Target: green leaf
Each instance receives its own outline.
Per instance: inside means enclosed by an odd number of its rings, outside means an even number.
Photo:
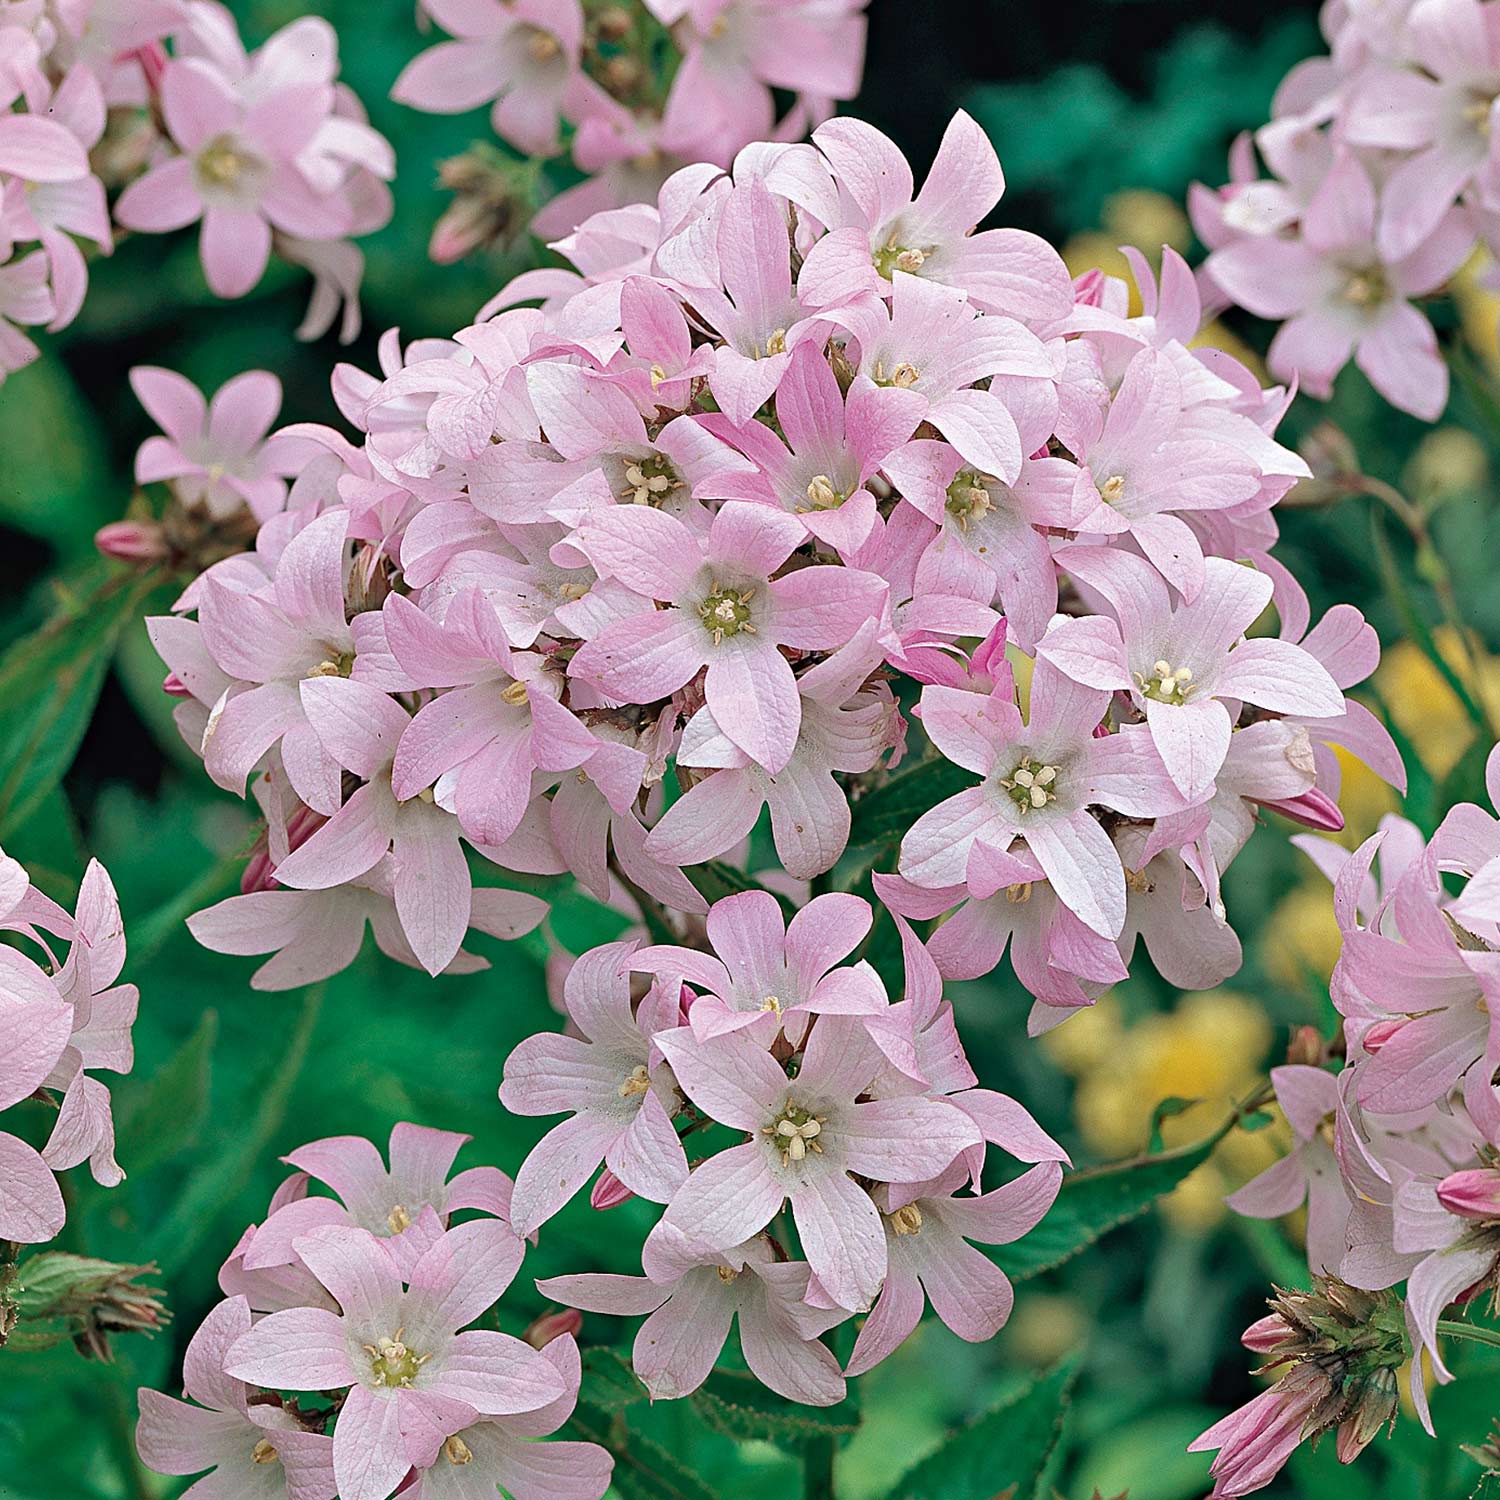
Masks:
[[[15,642],[0,660],[0,700],[7,706],[0,724],[0,843],[40,808],[68,770],[86,731],[120,633],[155,583],[151,575],[95,574],[65,593],[58,614],[31,635]]]
[[[1165,1120],[1178,1116],[1200,1103],[1201,1099],[1178,1096],[1170,1096],[1163,1099],[1156,1107],[1152,1116],[1149,1138],[1150,1150],[1159,1152],[1163,1147],[1161,1127]]]
[[[118,1153],[131,1175],[143,1174],[194,1142],[208,1112],[212,1071],[212,1055],[218,1028],[217,1012],[205,1010],[194,1032],[167,1062],[129,1100],[122,1114],[118,1134]]]
[[[765,891],[767,888],[751,877],[723,861],[713,860],[686,871],[693,883],[711,904],[730,895],[751,891]],[[796,907],[785,897],[773,892],[788,919],[795,914]]]
[[[997,1248],[991,1256],[1012,1279],[1024,1280],[1066,1262],[1112,1230],[1145,1213],[1158,1198],[1174,1189],[1210,1157],[1215,1147],[1232,1126],[1233,1120],[1211,1137],[1189,1145],[1071,1174],[1065,1179],[1055,1203],[1040,1224],[1017,1243]]]
[[[194,1171],[158,1230],[156,1258],[168,1278],[185,1265],[204,1238],[216,1229],[224,1206],[253,1174],[268,1144],[282,1123],[292,1092],[304,1064],[321,1007],[324,985],[316,985],[307,989],[298,1021],[257,1092],[259,1102],[255,1114]]]
[[[616,1350],[605,1347],[591,1347],[584,1350],[582,1356],[582,1378],[578,1400],[605,1412],[613,1412],[647,1399],[646,1390],[634,1373],[628,1360]]]
[[[719,1500],[719,1496],[679,1462],[666,1448],[628,1427],[622,1414],[611,1417],[599,1409],[580,1404],[559,1435],[595,1442],[609,1449],[615,1460],[611,1492],[626,1500]]]
[[[919,817],[941,802],[974,784],[974,774],[946,760],[934,758],[895,776],[854,804],[849,845],[856,847],[899,840]]]
[[[712,1429],[738,1441],[763,1440],[798,1453],[811,1441],[850,1436],[859,1426],[859,1408],[852,1396],[832,1407],[820,1408],[796,1404],[774,1394],[748,1373],[731,1370],[714,1370],[700,1389],[689,1399],[698,1416]]]
[[[1046,1375],[955,1434],[938,1451],[916,1465],[891,1490],[885,1500],[993,1500],[1001,1494],[1014,1494],[1017,1500],[1034,1500],[1043,1474],[1060,1437],[1077,1376],[1078,1358],[1071,1355]]]

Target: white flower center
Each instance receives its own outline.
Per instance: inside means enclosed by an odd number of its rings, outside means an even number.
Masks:
[[[1029,811],[1042,809],[1055,799],[1058,770],[1056,766],[1038,763],[1031,755],[1023,757],[1009,778],[1001,779],[1000,784],[1023,814]]]
[[[411,1388],[421,1366],[430,1359],[430,1355],[416,1353],[402,1342],[404,1328],[398,1328],[394,1337],[381,1337],[374,1345],[364,1345],[364,1352],[370,1357],[373,1384],[378,1387]]]
[[[774,1121],[762,1128],[762,1132],[780,1152],[782,1165],[802,1161],[810,1151],[816,1154],[823,1154],[823,1148],[819,1138],[828,1117],[813,1115],[789,1098]]]
[[[1174,668],[1165,659],[1154,662],[1150,674],[1135,674],[1143,695],[1156,701],[1174,705],[1182,705],[1194,690],[1192,670],[1186,666]]]

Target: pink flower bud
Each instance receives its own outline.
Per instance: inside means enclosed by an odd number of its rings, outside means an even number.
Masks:
[[[1439,1203],[1452,1214],[1465,1218],[1480,1220],[1500,1220],[1500,1170],[1490,1168],[1463,1170],[1450,1174],[1437,1186],[1436,1195]]]
[[[1344,817],[1336,802],[1325,793],[1314,787],[1297,797],[1281,801],[1264,801],[1261,805],[1306,826],[1322,831],[1339,832],[1345,827]]]
[[[1292,1330],[1279,1314],[1268,1314],[1249,1326],[1242,1335],[1241,1342],[1247,1349],[1257,1353],[1271,1353],[1291,1336]]]
[[[539,1351],[555,1339],[564,1335],[577,1337],[582,1327],[582,1314],[576,1309],[567,1308],[540,1316],[527,1328],[523,1336],[526,1342]]]
[[[1409,1024],[1406,1017],[1374,1023],[1364,1034],[1362,1041],[1363,1048],[1367,1053],[1374,1054],[1390,1041],[1402,1028]]]
[[[1105,273],[1095,267],[1075,278],[1073,282],[1075,305],[1097,307],[1102,305],[1103,295],[1107,280]]]
[[[160,523],[146,520],[123,520],[101,527],[95,534],[95,546],[103,555],[125,562],[150,562],[162,560],[170,554]]]
[[[154,42],[137,49],[135,56],[141,65],[149,89],[153,95],[158,95],[168,59],[164,45],[159,42]]]
[[[605,1211],[619,1206],[636,1196],[606,1167],[601,1172],[590,1194],[590,1204],[596,1210]]]
[[[192,695],[186,685],[175,672],[169,672],[162,681],[162,693],[175,698],[188,698]]]

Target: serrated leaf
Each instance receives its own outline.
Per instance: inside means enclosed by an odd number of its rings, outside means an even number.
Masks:
[[[856,803],[853,810],[850,838],[851,848],[898,841],[922,814],[975,783],[974,774],[944,759],[934,759],[896,775]]]
[[[860,1421],[858,1403],[852,1396],[831,1407],[817,1408],[792,1402],[771,1392],[749,1373],[731,1370],[715,1370],[690,1400],[695,1411],[708,1427],[738,1441],[763,1440],[798,1454],[811,1441],[848,1436],[857,1430]]]
[[[1009,1491],[1019,1500],[1032,1500],[1062,1431],[1077,1374],[1077,1357],[1073,1356],[1017,1394],[953,1435],[938,1451],[917,1464],[891,1490],[885,1500],[990,1500]]]
[[[204,1011],[194,1031],[162,1068],[126,1099],[117,1133],[117,1151],[128,1173],[141,1175],[195,1142],[208,1110],[212,1072],[212,1056],[218,1028],[216,1011]]]
[[[990,1255],[1013,1280],[1024,1280],[1067,1261],[1106,1234],[1146,1212],[1156,1200],[1179,1185],[1210,1156],[1229,1125],[1207,1139],[1182,1147],[1072,1174],[1065,1179],[1054,1205],[1038,1226],[1014,1244],[996,1248]]]
[[[0,661],[0,698],[7,706],[0,724],[0,843],[42,806],[71,765],[91,719],[119,634],[153,586],[149,576],[91,574],[85,584],[65,592],[59,612],[36,632],[13,643]]]
[[[578,1401],[611,1413],[646,1399],[647,1391],[635,1375],[628,1360],[614,1349],[603,1347],[590,1347],[582,1353],[582,1377]]]

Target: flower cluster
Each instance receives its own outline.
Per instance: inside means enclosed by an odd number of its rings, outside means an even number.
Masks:
[[[1210,251],[1203,275],[1225,299],[1282,324],[1270,348],[1271,370],[1316,396],[1327,397],[1334,378],[1351,357],[1386,401],[1431,422],[1443,412],[1449,378],[1433,328],[1414,302],[1438,290],[1480,245],[1500,247],[1500,166],[1491,126],[1499,98],[1500,50],[1491,7],[1479,0],[1404,0],[1393,5],[1325,5],[1321,14],[1331,56],[1303,61],[1281,83],[1269,123],[1233,147],[1230,184],[1216,192],[1197,185],[1189,201],[1195,227]],[[1257,175],[1256,153],[1272,175]]]
[[[58,1111],[49,1136],[41,1152],[14,1135],[0,1131],[0,1240],[36,1245],[55,1238],[65,1223],[66,1208],[54,1174],[88,1161],[95,1180],[110,1187],[125,1177],[114,1158],[114,1130],[109,1089],[94,1072],[129,1073],[133,1061],[131,1033],[139,999],[135,985],[116,983],[125,960],[125,939],[114,888],[102,865],[90,862],[72,915],[33,887],[23,867],[0,852],[0,933],[19,936],[27,948],[0,942],[0,1110],[34,1098]]]
[[[458,113],[489,105],[494,133],[533,162],[558,155],[567,143],[573,164],[586,178],[551,200],[532,221],[536,234],[562,236],[598,211],[649,201],[676,168],[701,161],[727,167],[742,148],[765,139],[797,140],[830,115],[836,102],[854,98],[863,73],[867,0],[419,0],[419,11],[453,36],[419,55],[395,82],[393,98],[426,113]],[[520,178],[533,170],[482,146],[443,164],[442,178],[456,198],[434,231],[430,254],[442,263],[486,244],[506,239],[525,226],[516,208]],[[792,106],[779,121],[773,89],[793,95]]]
[[[975,1086],[931,957],[905,926],[906,994],[895,1006],[868,962],[843,963],[871,930],[870,905],[844,892],[817,896],[786,923],[776,897],[748,891],[716,902],[706,918],[706,949],[618,942],[586,952],[567,973],[563,998],[574,1034],[531,1036],[506,1062],[500,1099],[513,1114],[568,1114],[536,1146],[517,1173],[510,1218],[518,1233],[534,1232],[605,1165],[591,1197],[607,1208],[633,1194],[665,1206],[642,1251],[643,1277],[577,1273],[538,1283],[545,1295],[586,1311],[645,1317],[634,1344],[635,1373],[657,1399],[684,1397],[706,1379],[736,1318],[748,1367],[770,1389],[806,1405],[832,1405],[844,1396],[844,1376],[865,1372],[894,1351],[914,1329],[927,1303],[960,1338],[982,1342],[1004,1325],[1014,1298],[1007,1276],[973,1244],[1010,1244],[1036,1224],[1056,1197],[1066,1156],[1013,1098]],[[978,1193],[988,1142],[1029,1168],[1003,1185]],[[818,1336],[868,1310],[845,1371]],[[728,1145],[692,1162],[686,1152],[713,1125],[728,1129]],[[643,995],[633,1002],[632,974],[650,977]]]
[[[293,22],[252,53],[245,50],[229,10],[211,0],[90,0],[64,5],[12,0],[0,21],[0,378],[37,357],[37,347],[16,325],[64,327],[76,318],[85,300],[89,273],[83,244],[108,255],[117,231],[163,233],[201,221],[201,259],[209,286],[219,297],[241,297],[259,282],[272,253],[314,272],[315,294],[300,336],[314,338],[330,327],[345,301],[344,336],[355,336],[363,258],[349,238],[369,233],[389,220],[394,157],[387,141],[369,127],[359,101],[337,80],[337,39],[327,22],[310,16]]]
[[[572,874],[601,900],[623,895],[693,917],[707,906],[683,869],[738,852],[765,810],[780,862],[798,880],[833,871],[851,841],[851,802],[883,782],[906,748],[909,699],[932,747],[980,781],[909,830],[882,899],[915,920],[964,907],[933,941],[946,977],[984,974],[1010,945],[1024,983],[1058,1016],[1121,976],[1139,935],[1169,978],[1207,988],[1238,965],[1219,882],[1265,806],[1338,828],[1336,743],[1398,781],[1401,763],[1384,728],[1343,691],[1373,670],[1379,650],[1359,612],[1342,605],[1311,629],[1305,597],[1271,555],[1274,504],[1307,468],[1271,435],[1286,402],[1226,354],[1189,348],[1201,317],[1192,275],[1168,254],[1159,288],[1137,259],[1147,311],[1130,317],[1124,284],[1091,275],[1075,286],[1047,243],[1012,228],[974,232],[1005,186],[992,146],[959,114],[921,191],[892,142],[855,120],[825,123],[809,145],[766,145],[742,154],[732,175],[703,164],[671,177],[656,207],[596,215],[562,245],[577,268],[524,274],[451,341],[383,341],[380,376],[340,368],[334,395],[364,441],[300,423],[259,444],[273,394],[262,376],[255,420],[206,417],[198,394],[151,371],[136,382],[175,440],[142,451],[142,470],[248,500],[263,519],[253,550],[213,564],[153,628],[185,735],[222,787],[253,785],[269,825],[243,894],[194,920],[200,939],[227,952],[278,952],[257,983],[291,985],[346,964],[368,918],[386,950],[436,973],[458,962],[467,927],[511,933],[542,916],[534,896],[472,887],[465,845],[507,873]],[[1243,638],[1275,598],[1280,637]]]
[[[600,1500],[609,1484],[612,1459],[592,1442],[535,1442],[559,1429],[572,1413],[582,1375],[579,1351],[571,1336],[519,1338],[475,1325],[497,1304],[521,1267],[525,1245],[506,1222],[511,1182],[494,1167],[449,1174],[467,1136],[401,1123],[391,1132],[388,1168],[372,1142],[351,1136],[312,1142],[285,1158],[298,1171],[277,1190],[264,1223],[248,1228],[219,1275],[225,1296],[194,1335],[183,1363],[187,1403],[146,1388],[140,1391],[139,1453],[150,1468],[168,1475],[211,1473],[214,1494],[315,1500],[384,1500],[395,1492],[422,1500],[463,1500],[503,1489],[518,1500]],[[314,1178],[336,1196],[309,1195]],[[480,1215],[454,1224],[453,1215],[467,1209]]]
[[[1354,854],[1307,835],[1298,841],[1334,881],[1334,902],[1344,942],[1330,991],[1343,1020],[1344,1058],[1337,1074],[1305,1058],[1272,1071],[1272,1082],[1295,1138],[1295,1149],[1228,1200],[1241,1213],[1270,1218],[1306,1204],[1309,1268],[1371,1292],[1405,1284],[1405,1322],[1413,1346],[1425,1351],[1439,1382],[1452,1379],[1439,1346],[1440,1321],[1451,1306],[1467,1306],[1500,1288],[1500,1109],[1496,1083],[1500,1041],[1493,1019],[1500,988],[1500,822],[1473,804],[1453,807],[1430,842],[1407,821],[1393,816]],[[1430,1432],[1420,1358],[1412,1364],[1412,1397]],[[1491,798],[1500,805],[1500,754],[1490,755],[1487,779]],[[1222,1489],[1231,1496],[1259,1486]]]

